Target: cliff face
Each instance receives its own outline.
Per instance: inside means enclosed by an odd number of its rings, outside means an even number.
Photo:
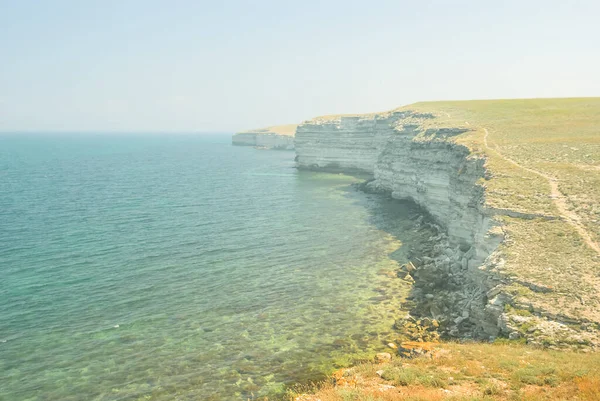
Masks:
[[[393,197],[400,199],[409,198],[427,210],[435,219],[446,227],[453,242],[469,244],[477,240],[482,234],[473,228],[481,227],[486,232],[490,225],[489,219],[483,211],[484,192],[482,186],[477,182],[485,176],[484,159],[471,157],[469,151],[466,147],[443,141],[432,140],[412,141],[416,133],[414,126],[401,126],[387,142],[383,150],[379,155],[374,166],[375,186],[390,192]]]
[[[518,306],[509,290],[511,283],[517,282],[537,292],[543,291],[517,277],[510,277],[501,274],[505,261],[499,246],[505,239],[503,227],[496,216],[502,214],[515,217],[511,211],[495,209],[486,206],[484,182],[488,177],[484,158],[473,155],[468,148],[452,141],[452,137],[466,132],[466,128],[426,128],[433,116],[405,111],[367,117],[343,117],[325,120],[315,119],[298,126],[295,142],[298,168],[339,172],[362,172],[371,174],[374,178],[365,186],[369,190],[388,193],[394,198],[412,200],[421,206],[433,219],[439,230],[439,235],[430,239],[428,249],[411,257],[414,265],[400,274],[415,280],[410,302],[406,308],[414,317],[429,317],[437,319],[442,323],[442,332],[450,336],[460,337],[493,338],[501,334],[515,339],[525,335],[532,342],[539,342],[534,337],[540,333],[564,333],[565,343],[581,340],[581,334],[558,321],[548,321],[543,311],[532,317],[511,313]],[[591,334],[585,341],[593,343]]]
[[[318,170],[373,173],[375,164],[387,141],[394,131],[394,125],[397,120],[407,115],[408,113],[401,112],[383,116],[377,116],[373,118],[351,117],[343,117],[333,120],[313,120],[297,126],[295,145],[298,157],[297,162],[299,168]]]
[[[460,129],[441,129],[424,131],[419,123],[433,117],[409,112],[395,112],[385,116],[361,117],[342,117],[338,120],[326,121],[313,120],[298,126],[295,144],[298,168],[333,171],[359,171],[372,174],[375,180],[369,184],[371,188],[388,192],[397,199],[411,199],[429,212],[436,220],[446,228],[453,243],[469,244],[481,238],[482,233],[474,228],[480,227],[485,233],[490,227],[489,219],[484,210],[484,189],[477,182],[485,177],[484,159],[471,157],[467,148],[446,140],[465,131]]]
[[[494,274],[485,274],[484,270],[493,270],[492,254],[503,238],[493,231],[496,224],[484,207],[484,189],[478,182],[485,177],[484,159],[472,157],[466,147],[454,144],[446,139],[465,131],[453,129],[424,130],[421,123],[434,117],[406,111],[371,117],[344,117],[328,121],[313,120],[299,126],[296,135],[297,166],[302,169],[309,169],[351,172],[358,171],[372,174],[374,178],[367,186],[370,190],[389,193],[396,199],[411,199],[428,212],[443,229],[438,237],[432,239],[432,248],[428,255],[413,259],[419,269],[411,274],[416,280],[412,297],[418,305],[418,314],[427,315],[446,322],[447,331],[453,335],[468,334],[483,337],[499,335],[498,319],[503,310],[504,303],[491,299],[500,305],[490,305],[486,294],[499,282]],[[488,267],[483,267],[488,259]]]
[[[484,188],[480,183],[486,176],[485,159],[472,156],[466,147],[447,141],[448,136],[460,134],[462,130],[443,129],[422,131],[417,124],[404,125],[400,122],[394,135],[389,138],[374,167],[374,181],[368,185],[373,189],[389,192],[395,198],[413,200],[431,215],[435,221],[443,227],[443,234],[436,238],[430,255],[415,259],[418,269],[414,274],[416,281],[412,297],[419,303],[419,313],[429,315],[446,322],[447,334],[454,336],[495,337],[502,332],[499,318],[504,312],[505,298],[498,298],[491,290],[501,283],[501,278],[495,274],[495,266],[502,261],[494,252],[503,239],[502,231],[485,206]],[[416,135],[423,134],[426,139],[415,139]]]
[[[395,112],[384,116],[362,117],[342,117],[336,120],[322,121],[317,119],[298,126],[295,143],[298,168],[305,169],[333,171],[359,171],[371,174],[376,179],[369,186],[392,193],[393,197],[400,199],[411,199],[425,209],[441,224],[445,226],[452,241],[456,243],[471,243],[482,235],[473,228],[481,226],[486,232],[489,227],[489,219],[483,210],[484,190],[477,182],[485,176],[484,159],[471,157],[468,148],[446,141],[450,137],[466,131],[458,129],[423,130],[420,124],[433,116],[406,112]],[[416,139],[419,135],[427,139]]]

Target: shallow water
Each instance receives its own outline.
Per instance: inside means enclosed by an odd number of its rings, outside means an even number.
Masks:
[[[316,379],[335,368],[382,350],[392,336],[391,329],[402,296],[408,289],[390,273],[399,261],[412,237],[410,215],[416,212],[402,203],[359,192],[350,185],[360,179],[341,175],[301,172],[294,169],[294,152],[263,151],[229,145],[229,136],[191,136],[29,135],[0,137],[0,400],[240,400],[283,391],[286,384]]]

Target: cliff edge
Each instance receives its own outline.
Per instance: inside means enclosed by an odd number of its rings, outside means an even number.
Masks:
[[[406,313],[396,324],[404,327],[417,319],[433,319],[439,322],[442,334],[451,337],[495,338],[499,336],[554,348],[597,348],[600,344],[600,194],[600,98],[545,99],[418,103],[384,113],[359,116],[329,116],[308,121],[298,126],[295,140],[297,167],[303,169],[369,174],[374,178],[365,186],[368,190],[388,193],[394,198],[412,200],[424,209],[438,229],[439,235],[431,239],[429,248],[413,255],[411,262],[398,275],[414,282],[412,294],[403,307]]]

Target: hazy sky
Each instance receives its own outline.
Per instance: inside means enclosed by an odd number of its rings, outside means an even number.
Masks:
[[[0,0],[0,131],[22,130],[167,131],[228,131],[297,122],[322,114],[379,111],[422,100],[531,97],[600,96],[600,0],[493,1],[353,0],[252,1],[51,0]]]

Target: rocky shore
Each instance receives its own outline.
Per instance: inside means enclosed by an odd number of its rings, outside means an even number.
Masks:
[[[467,146],[453,140],[471,129],[463,127],[438,126],[430,123],[437,118],[434,114],[404,110],[363,117],[354,116],[311,120],[298,126],[295,141],[297,168],[310,170],[370,174],[373,178],[362,187],[367,191],[388,194],[394,198],[412,200],[421,207],[426,215],[418,223],[432,226],[437,234],[411,252],[411,262],[403,266],[397,276],[414,284],[409,300],[401,306],[402,314],[395,325],[408,340],[433,341],[436,337],[489,340],[502,337],[553,348],[594,349],[600,345],[597,322],[558,315],[523,302],[523,288],[537,294],[552,293],[553,289],[528,278],[504,274],[503,269],[506,262],[502,247],[506,237],[502,216],[531,219],[539,216],[508,209],[492,208],[486,200],[486,182],[494,177],[487,167],[485,154],[476,154]]]

